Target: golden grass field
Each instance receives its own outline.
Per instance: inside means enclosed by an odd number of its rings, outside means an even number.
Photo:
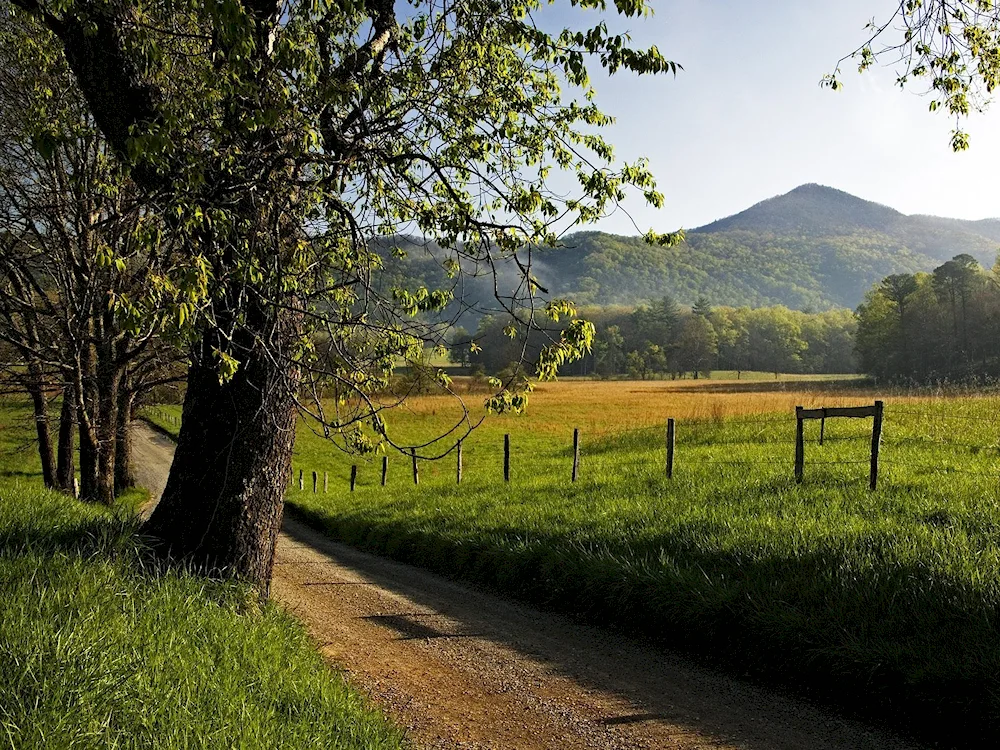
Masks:
[[[637,381],[566,379],[536,385],[525,414],[501,417],[489,416],[487,422],[506,422],[515,431],[525,429],[535,432],[560,434],[577,426],[590,435],[605,435],[662,423],[669,417],[681,420],[710,419],[780,412],[794,413],[795,406],[811,407],[861,405],[879,398],[895,403],[956,398],[969,399],[968,393],[943,394],[902,392],[877,387],[852,376],[783,376],[778,380],[759,378]],[[462,408],[456,397],[446,395],[412,396],[389,420],[410,427],[421,425],[429,429],[427,436],[461,414]],[[482,393],[466,390],[468,379],[456,378],[455,386],[474,420],[484,414]]]

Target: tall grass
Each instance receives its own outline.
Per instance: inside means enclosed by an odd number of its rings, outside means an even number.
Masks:
[[[143,547],[130,508],[109,512],[43,490],[25,427],[29,425],[27,412],[3,403],[0,412],[0,642],[0,746],[18,748],[401,748],[401,735],[339,676],[328,668],[297,622],[273,605],[261,607],[246,586],[160,569]]]
[[[567,402],[534,403],[527,418],[492,420],[465,444],[465,480],[455,486],[453,458],[421,465],[421,485],[413,487],[406,457],[392,456],[388,488],[379,487],[379,464],[345,456],[306,429],[300,430],[295,466],[331,474],[331,493],[288,490],[291,510],[349,543],[471,580],[606,624],[636,629],[717,659],[890,717],[947,743],[995,734],[1000,728],[1000,449],[996,397],[888,399],[879,490],[867,490],[869,420],[828,420],[824,445],[817,444],[819,423],[807,423],[805,483],[796,486],[792,475],[795,422],[790,408],[754,416],[745,404],[731,416],[704,392],[698,418],[679,421],[675,479],[665,479],[662,420],[652,399],[634,421],[659,424],[620,430],[629,416],[606,390],[604,402],[574,411]],[[448,422],[443,401],[418,403],[400,428],[415,440]],[[791,404],[822,405],[870,402],[871,395],[793,393]],[[581,481],[570,484],[572,424],[584,424]],[[513,477],[509,486],[502,481],[502,433],[512,433]],[[362,466],[357,493],[348,492],[347,478],[352,461]],[[637,383],[597,384],[627,389]]]

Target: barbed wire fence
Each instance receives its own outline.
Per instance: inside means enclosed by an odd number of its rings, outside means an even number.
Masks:
[[[777,415],[677,419],[616,433],[599,431],[596,440],[588,447],[581,429],[576,427],[562,452],[568,453],[566,480],[573,483],[587,476],[587,462],[604,457],[605,462],[631,450],[660,453],[660,470],[669,479],[685,477],[700,467],[714,473],[739,470],[746,476],[788,476],[805,483],[850,484],[864,480],[859,472],[839,472],[839,467],[869,466],[869,478],[874,489],[874,476],[881,471],[889,483],[900,483],[913,474],[959,474],[986,479],[1000,487],[1000,429],[988,438],[980,434],[1000,419],[963,413],[917,402],[886,405],[877,436],[870,428],[829,428],[825,419],[836,419],[838,411],[859,412],[882,408],[877,406],[813,408]],[[329,492],[330,473],[296,465],[289,481],[301,491]],[[513,458],[511,435],[506,433],[502,445],[502,472],[496,479],[511,483]],[[180,427],[180,418],[174,413],[147,406],[143,413],[169,426]],[[796,435],[798,414],[804,412],[820,422],[819,433]],[[419,457],[411,453],[403,457],[415,484],[419,484]],[[456,461],[455,482],[463,482],[463,452],[460,445],[453,453]],[[381,487],[387,486],[389,459],[381,455]],[[349,486],[352,493],[358,485],[359,467],[351,464]],[[976,425],[972,438],[962,425]],[[798,456],[797,444],[809,451]]]

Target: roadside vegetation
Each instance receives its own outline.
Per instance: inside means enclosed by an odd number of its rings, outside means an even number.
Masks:
[[[298,623],[274,605],[259,606],[257,594],[248,585],[214,581],[178,570],[165,571],[153,561],[136,532],[134,507],[146,498],[139,490],[127,494],[113,510],[79,502],[42,487],[39,461],[30,440],[32,428],[29,407],[0,402],[0,638],[0,745],[13,748],[57,747],[78,748],[317,748],[366,749],[403,747],[400,733],[368,705],[346,681],[327,667]]]
[[[794,407],[868,403],[876,395],[856,385],[793,383],[784,391],[764,382],[756,394],[745,384],[687,383],[558,383],[539,389],[526,416],[494,418],[465,442],[463,483],[456,487],[454,456],[420,464],[420,485],[413,486],[408,457],[391,454],[388,488],[380,487],[380,459],[369,462],[341,454],[304,427],[299,430],[289,511],[348,543],[466,579],[601,623],[640,631],[744,670],[838,700],[951,743],[995,730],[1000,684],[1000,515],[997,505],[998,437],[993,420],[999,396],[887,396],[880,488],[867,490],[870,420],[828,420],[823,447],[818,444],[819,423],[806,423],[805,483],[793,482]],[[440,433],[452,414],[444,398],[414,398],[406,422],[409,440]],[[663,418],[679,417],[674,480],[664,478]],[[582,430],[583,453],[579,482],[570,483],[572,427]],[[512,434],[512,477],[509,486],[502,479],[502,435]],[[358,489],[348,492],[350,464],[359,463]],[[320,493],[311,493],[312,470],[320,472]],[[305,472],[305,491],[297,490],[298,469]],[[322,492],[322,472],[329,472],[330,492]]]

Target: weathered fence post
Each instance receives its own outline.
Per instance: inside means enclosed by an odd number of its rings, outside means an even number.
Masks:
[[[580,453],[579,428],[574,428],[573,439],[573,455],[572,474],[571,481],[576,483],[578,476]]]
[[[381,486],[385,487],[387,483],[388,461],[388,456],[384,455],[382,459]]]
[[[456,483],[460,484],[462,480],[463,464],[463,444],[461,439],[457,441],[456,456]]]
[[[328,472],[324,470],[323,479],[323,490],[324,494],[328,494]]]
[[[795,454],[795,481],[800,484],[803,480],[804,458],[804,421],[801,414],[803,406],[796,406],[796,431]]]
[[[819,445],[822,446],[824,442],[825,430],[825,416],[821,418],[820,432],[819,441]]]
[[[673,471],[676,432],[675,431],[675,421],[672,417],[667,420],[666,447],[666,475],[668,479],[672,479]]]
[[[316,494],[318,490],[318,475],[317,471],[312,471],[312,488],[313,494]]]
[[[883,418],[884,405],[882,401],[876,400],[871,443],[870,476],[870,490],[875,490],[877,485],[879,455]]]
[[[410,451],[411,455],[412,467],[412,473],[413,481],[414,485],[419,485],[419,480],[418,465],[416,453],[416,448],[411,448]]]
[[[299,490],[304,490],[304,470],[300,468],[299,477]]]
[[[353,493],[355,490],[357,478],[357,473],[358,469],[357,465],[352,465],[351,469],[350,480],[350,491]]]
[[[504,461],[503,463],[504,479],[505,483],[510,481],[510,435],[508,433],[504,435]]]

